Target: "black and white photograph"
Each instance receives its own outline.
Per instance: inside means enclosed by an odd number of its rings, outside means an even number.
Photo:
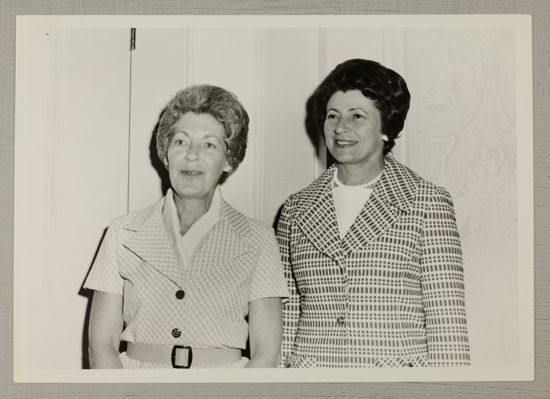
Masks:
[[[343,382],[398,381],[531,381],[534,377],[533,89],[530,15],[121,16],[44,16],[17,17],[16,63],[14,217],[14,381],[19,382]]]

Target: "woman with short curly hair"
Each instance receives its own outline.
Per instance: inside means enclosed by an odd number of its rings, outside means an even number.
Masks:
[[[235,171],[244,158],[247,146],[249,116],[244,108],[233,94],[219,87],[207,85],[200,85],[179,91],[172,99],[166,107],[160,120],[157,132],[157,149],[159,159],[164,160],[171,140],[173,127],[182,115],[189,112],[196,114],[208,114],[212,116],[223,125],[225,132],[224,141],[227,148],[226,158],[232,169],[228,172],[223,171],[220,185],[231,174]]]
[[[160,119],[157,135],[158,156],[168,170],[171,187],[160,201],[150,207],[116,218],[110,225],[85,284],[86,288],[94,290],[89,332],[90,363],[93,368],[273,367],[278,364],[282,332],[281,298],[288,296],[276,240],[271,227],[242,215],[224,200],[218,186],[237,169],[245,154],[249,119],[245,109],[233,94],[222,88],[209,85],[198,85],[179,91],[168,104]],[[241,356],[248,339],[250,343],[250,360]],[[118,353],[121,341],[127,341],[127,352]]]

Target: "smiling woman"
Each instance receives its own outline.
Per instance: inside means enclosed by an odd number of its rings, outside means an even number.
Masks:
[[[317,130],[324,133],[327,147],[337,162],[306,188],[288,198],[283,207],[277,233],[291,297],[284,307],[283,366],[290,367],[368,367],[464,366],[470,363],[466,318],[461,246],[451,198],[446,190],[427,181],[392,157],[391,150],[404,122],[409,106],[410,96],[404,78],[374,61],[354,59],[338,65],[320,85],[313,96]]]
[[[324,131],[327,147],[333,157],[341,163],[342,167],[339,172],[345,184],[352,185],[362,184],[380,174],[384,166],[383,158],[379,156],[383,151],[383,139],[381,117],[374,101],[364,96],[360,90],[351,90],[346,92],[338,91],[331,96],[327,104],[327,114],[324,126]]]
[[[207,203],[211,201],[215,188],[223,172],[228,173],[233,169],[226,159],[225,133],[223,125],[209,114],[196,114],[189,112],[184,114],[173,128],[172,135],[164,163],[168,169],[172,187],[178,198],[195,199],[205,199]]]
[[[234,95],[217,86],[199,85],[182,90],[170,101],[161,117],[157,134],[158,157],[168,169],[171,186],[163,199],[148,208],[119,217],[111,223],[85,285],[94,291],[89,334],[90,364],[95,368],[273,367],[278,363],[282,332],[281,298],[288,296],[276,241],[271,227],[244,216],[223,200],[218,185],[237,169],[245,154],[248,125],[248,114]],[[250,342],[250,360],[241,356],[248,338]],[[118,349],[122,340],[127,342],[127,351],[119,354]]]

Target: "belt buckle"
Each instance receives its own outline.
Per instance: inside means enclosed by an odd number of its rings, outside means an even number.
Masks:
[[[171,363],[173,368],[182,368],[186,369],[190,368],[193,359],[192,348],[189,346],[179,345],[175,345],[172,350],[171,357]],[[177,349],[187,349],[188,351],[187,365],[185,366],[181,366],[176,364],[176,355]]]

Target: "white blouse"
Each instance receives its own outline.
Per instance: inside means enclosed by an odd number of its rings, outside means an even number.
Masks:
[[[338,179],[338,169],[335,169],[333,180],[333,189],[332,187],[336,215],[339,229],[340,237],[343,238],[349,229],[374,190],[374,186],[379,179],[381,174],[364,184],[358,185],[346,185]]]

